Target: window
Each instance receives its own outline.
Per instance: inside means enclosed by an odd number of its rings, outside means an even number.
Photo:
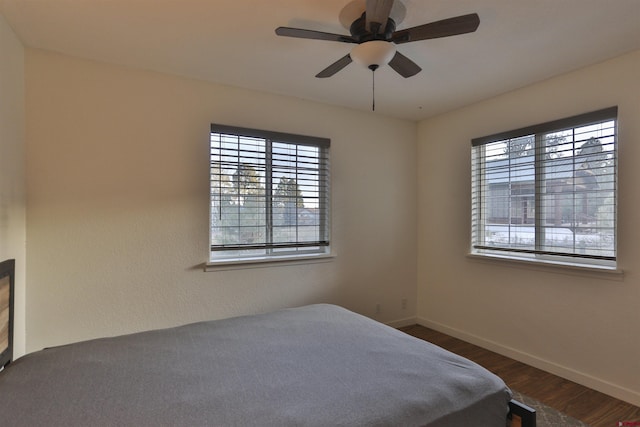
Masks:
[[[617,143],[616,138],[617,106],[607,109],[500,134],[472,140],[472,254],[612,268],[616,268],[616,209]]]
[[[210,261],[261,259],[277,259],[295,256],[324,254],[329,252],[329,149],[330,143],[328,139],[241,128],[214,124],[211,126],[210,145]]]

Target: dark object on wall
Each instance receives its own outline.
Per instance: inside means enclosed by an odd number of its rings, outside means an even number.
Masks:
[[[0,263],[0,370],[10,363],[13,357],[13,340],[14,296],[14,282],[15,260],[11,259]]]

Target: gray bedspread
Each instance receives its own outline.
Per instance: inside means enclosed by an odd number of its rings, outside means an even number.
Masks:
[[[504,427],[511,393],[500,379],[472,362],[384,325],[336,306],[321,304],[277,311],[272,313],[191,324],[179,327],[88,341],[47,349],[24,356],[0,372],[0,426],[379,426]]]

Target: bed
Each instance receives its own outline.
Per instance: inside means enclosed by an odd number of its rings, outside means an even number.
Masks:
[[[10,426],[390,426],[445,426],[504,427],[509,410],[510,392],[502,380],[469,360],[335,305],[317,304],[256,315],[196,323],[172,328],[98,339],[50,348],[28,354],[10,363],[0,374],[0,424]]]

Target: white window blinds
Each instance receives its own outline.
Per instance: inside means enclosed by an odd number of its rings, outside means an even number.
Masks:
[[[211,260],[239,258],[267,257],[322,253],[328,252],[329,240],[329,139],[233,127],[213,124],[211,128],[210,186],[211,192],[211,219],[210,224]]]
[[[616,135],[617,107],[607,109],[487,137],[474,139],[472,144],[472,253],[616,267],[616,203],[617,147]]]

